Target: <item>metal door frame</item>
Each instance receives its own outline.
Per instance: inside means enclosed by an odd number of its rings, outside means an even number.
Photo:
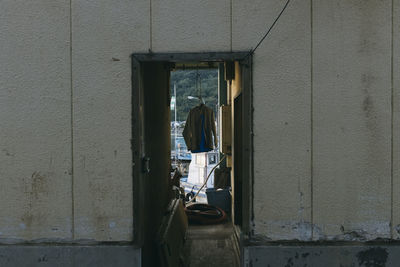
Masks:
[[[143,129],[143,123],[141,116],[140,104],[144,97],[141,93],[142,87],[142,78],[141,63],[146,62],[165,62],[169,63],[190,62],[221,62],[238,61],[242,69],[243,117],[243,153],[245,161],[243,167],[243,177],[248,177],[243,185],[243,221],[241,230],[242,234],[250,236],[252,234],[253,206],[253,178],[254,174],[253,167],[253,97],[252,74],[252,54],[248,51],[242,51],[240,52],[215,52],[193,53],[134,53],[131,55],[132,65],[132,136],[131,142],[132,156],[133,201],[133,243],[139,246],[143,244],[144,238],[142,229],[143,225],[142,218],[145,214],[143,201],[145,192],[141,191],[142,186],[140,177],[143,173],[140,151],[142,151],[141,146],[145,146],[140,139]]]

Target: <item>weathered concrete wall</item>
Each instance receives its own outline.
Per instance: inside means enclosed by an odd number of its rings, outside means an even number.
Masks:
[[[393,219],[392,228],[393,238],[400,239],[400,0],[395,0],[393,3],[393,15],[392,13],[393,21],[393,41],[392,45],[393,53],[392,62],[393,66],[392,70],[393,80],[392,78],[393,100],[393,174],[393,181],[392,188],[393,200],[392,204],[393,214]]]
[[[107,1],[57,1],[36,3],[23,1],[1,1],[0,6],[0,107],[1,111],[0,130],[1,153],[0,184],[0,241],[5,242],[52,239],[64,242],[72,239],[102,241],[123,241],[132,240],[132,186],[130,141],[131,135],[131,82],[130,53],[135,52],[146,52],[150,46],[150,1],[115,1],[111,7]]]
[[[146,52],[149,47],[149,27],[150,21],[149,2],[144,0],[136,1],[121,0],[113,2],[111,6],[108,1],[72,1],[72,53],[73,101],[73,144],[74,174],[73,190],[74,196],[75,238],[113,241],[118,240],[132,240],[132,209],[132,160],[130,139],[131,135],[131,78],[130,55],[133,51],[138,52]]]
[[[394,165],[394,187],[391,186],[391,15],[392,7],[390,1],[293,1],[267,39],[257,50],[254,57],[254,136],[255,170],[254,197],[255,234],[271,240],[294,239],[306,240],[317,239],[361,240],[390,237],[391,209],[397,217],[396,176],[398,165]],[[248,49],[256,44],[283,6],[284,1],[233,1],[233,27],[232,36],[233,50]],[[394,6],[394,48],[398,38],[398,30],[396,14],[398,7]],[[394,60],[394,74],[398,66],[398,57],[395,47]],[[398,149],[394,149],[394,163],[398,157]],[[394,82],[395,98],[397,90],[395,73]],[[394,148],[396,148],[396,126],[395,122]],[[390,199],[394,188],[394,204]]]
[[[184,2],[175,0],[114,1],[112,5],[105,1],[58,1],[33,3],[7,0],[0,3],[0,150],[0,238],[28,240],[42,238],[109,240],[132,240],[132,193],[130,139],[131,85],[129,55],[134,52],[164,52],[248,50],[256,45],[283,6],[284,1],[238,0]],[[255,159],[254,204],[254,234],[274,240],[291,239],[373,239],[379,237],[399,237],[398,230],[400,223],[399,123],[400,49],[399,25],[400,5],[399,0],[369,1],[310,1],[292,1],[271,33],[254,55],[254,155]]]
[[[311,110],[311,60],[310,1],[293,1],[270,35],[255,53],[253,67],[254,107],[254,164],[255,168],[254,197],[255,233],[274,239],[299,239],[306,240],[311,237],[311,169],[311,122],[310,118]],[[256,45],[273,21],[282,7],[282,1],[239,1],[233,0],[233,30],[232,35],[233,50],[248,50]]]
[[[151,0],[152,11],[151,16],[152,27],[151,28],[151,49],[155,52],[195,52],[210,51],[226,51],[230,49],[230,0],[222,0],[218,1],[208,0],[192,1],[170,0]]]
[[[128,266],[137,267],[142,266],[141,257],[141,250],[132,246],[124,245],[113,245],[109,246],[105,245],[87,246],[74,246],[68,245],[58,246],[40,245],[34,246],[17,245],[13,246],[2,246],[0,249],[0,266],[9,266],[28,267],[32,266],[49,267],[57,266],[62,267],[76,267],[85,266],[108,267],[124,267]]]
[[[43,238],[71,239],[72,216],[71,191],[71,103],[70,99],[71,87],[70,76],[69,1],[57,0],[51,2],[39,1],[0,1],[0,8],[0,242],[13,242]]]
[[[313,159],[314,175],[313,191],[314,223],[314,239],[374,239],[379,237],[386,238],[390,237],[391,208],[391,1],[315,1],[313,8],[313,123],[314,141],[313,145],[314,155]]]
[[[342,244],[341,246],[323,245],[312,246],[298,245],[289,246],[285,245],[275,246],[271,245],[267,246],[249,247],[245,249],[242,266],[247,267],[253,266],[256,267],[268,266],[272,267],[287,266],[299,267],[308,266],[322,266],[326,267],[347,266],[398,266],[398,262],[400,261],[399,246],[388,246],[387,244],[365,245],[360,244],[351,246]]]

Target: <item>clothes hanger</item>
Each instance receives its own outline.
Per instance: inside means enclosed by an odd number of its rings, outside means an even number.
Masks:
[[[202,97],[201,86],[201,77],[200,77],[198,65],[197,66],[197,73],[196,86],[198,89],[198,94],[199,92],[198,97],[200,102],[199,106],[201,106],[205,104],[205,103]]]

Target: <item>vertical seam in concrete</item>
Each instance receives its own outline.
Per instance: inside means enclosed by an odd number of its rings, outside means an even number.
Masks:
[[[233,49],[233,21],[233,0],[230,0],[230,50],[232,53]]]
[[[74,109],[73,94],[73,71],[72,62],[73,58],[72,53],[73,52],[72,45],[72,36],[73,38],[72,29],[72,0],[70,0],[70,15],[70,50],[70,84],[71,88],[70,99],[71,106],[70,110],[70,114],[71,122],[70,120],[71,138],[71,199],[72,211],[71,209],[72,214],[71,223],[72,239],[75,239],[75,226],[74,193],[74,134],[73,123],[74,119],[73,114]]]
[[[251,206],[251,224],[249,228],[249,230],[251,229],[250,233],[250,237],[254,236],[254,231],[255,227],[254,220],[254,103],[253,99],[254,99],[253,77],[253,57],[254,56],[250,55],[250,89],[249,87],[250,93],[250,99],[251,111],[250,115],[251,123],[250,121],[251,133],[251,172],[250,176],[251,180],[251,188],[250,186],[251,194],[250,204]]]
[[[314,238],[314,201],[313,187],[314,185],[314,172],[313,174],[314,168],[313,163],[314,157],[313,150],[314,134],[313,129],[314,131],[313,119],[314,121],[313,113],[314,109],[313,104],[313,51],[313,0],[310,0],[310,55],[311,59],[310,66],[310,80],[311,78],[310,85],[310,127],[310,184],[311,188],[310,189],[311,197],[310,195],[311,221],[311,240],[315,239]]]
[[[150,45],[150,50],[151,52],[153,48],[152,45],[152,33],[153,35],[152,30],[152,0],[149,1],[150,7],[150,15],[149,13],[150,17],[150,26],[149,24],[150,30],[150,42],[149,47]]]
[[[393,207],[394,203],[394,197],[393,192],[394,180],[393,173],[394,169],[393,169],[394,143],[393,134],[394,136],[394,75],[393,70],[394,64],[393,60],[394,46],[393,48],[394,42],[394,0],[392,0],[391,5],[391,204],[390,231],[390,235],[392,239],[394,238],[393,227],[393,223],[394,223],[393,219],[394,211]]]

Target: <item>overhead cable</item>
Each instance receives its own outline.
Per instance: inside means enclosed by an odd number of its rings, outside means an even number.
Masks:
[[[247,54],[245,58],[247,58],[249,55],[254,53],[257,48],[258,48],[268,35],[277,22],[280,18],[283,13],[287,7],[290,1],[291,0],[287,0],[286,4],[284,6],[277,17],[276,18],[265,34],[255,47],[254,49],[253,49]]]

